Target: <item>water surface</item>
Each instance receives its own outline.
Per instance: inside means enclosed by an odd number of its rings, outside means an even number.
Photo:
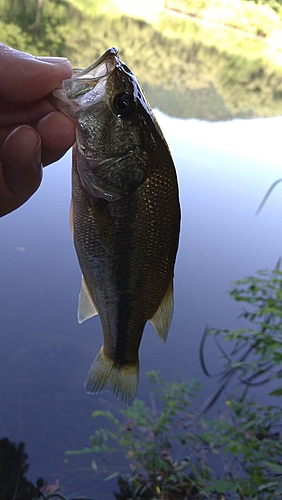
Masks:
[[[89,444],[89,437],[95,428],[90,414],[97,408],[116,410],[124,406],[109,393],[90,396],[84,392],[83,384],[90,365],[102,343],[101,325],[97,316],[79,326],[76,319],[77,299],[80,286],[80,272],[69,232],[70,166],[70,151],[61,161],[45,169],[43,183],[37,193],[21,208],[0,220],[1,284],[0,389],[1,393],[0,434],[16,442],[24,441],[31,465],[29,477],[33,482],[40,475],[53,484],[58,477],[61,483],[67,482],[64,493],[79,493],[98,498],[102,488],[108,499],[115,486],[114,482],[102,485],[100,477],[89,471],[91,458],[87,454],[82,461],[64,455],[65,450],[82,448]],[[174,155],[179,180],[182,212],[181,238],[175,273],[175,311],[167,342],[164,348],[151,325],[146,326],[140,350],[141,367],[138,397],[148,399],[148,383],[145,375],[148,370],[160,369],[165,380],[174,380],[176,375],[184,379],[195,377],[201,379],[204,389],[199,406],[215,387],[215,381],[207,379],[202,373],[199,360],[199,343],[205,327],[232,328],[238,325],[239,305],[230,300],[226,292],[231,281],[256,272],[260,268],[273,268],[282,252],[281,224],[282,210],[281,185],[276,188],[258,218],[255,213],[270,184],[280,177],[282,172],[280,142],[281,118],[210,123],[203,121],[171,118],[156,110],[157,117]],[[218,352],[212,344],[209,348],[208,366],[213,371],[218,371],[220,361]]]

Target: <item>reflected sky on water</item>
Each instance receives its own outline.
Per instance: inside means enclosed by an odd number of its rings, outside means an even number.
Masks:
[[[80,272],[69,231],[70,167],[70,151],[61,161],[45,170],[43,183],[38,192],[22,208],[0,220],[1,286],[0,388],[1,393],[0,436],[16,441],[25,441],[31,467],[29,477],[34,480],[41,475],[52,484],[57,478],[68,483],[65,493],[78,493],[94,496],[93,489],[101,488],[99,480],[82,466],[89,467],[91,456],[86,455],[82,461],[63,456],[65,450],[82,448],[89,445],[89,437],[95,428],[90,415],[97,408],[115,410],[123,406],[109,392],[92,396],[85,394],[83,384],[90,365],[101,346],[102,332],[98,316],[78,326],[76,318],[77,301],[80,284]],[[141,364],[138,397],[148,399],[149,384],[145,375],[148,370],[160,369],[165,380],[174,380],[177,375],[181,378],[199,377],[205,386],[201,402],[215,388],[215,381],[206,379],[200,368],[199,346],[204,327],[235,328],[240,306],[229,298],[227,292],[230,282],[263,268],[273,268],[282,252],[282,185],[277,186],[258,217],[254,215],[270,185],[282,175],[280,144],[281,118],[213,123],[169,118],[156,110],[157,116],[173,154],[179,178],[182,212],[181,238],[175,273],[175,311],[167,342],[164,348],[151,325],[147,324],[140,349]],[[208,367],[215,372],[219,369],[219,354],[215,346],[209,345]],[[112,492],[116,485],[112,483],[105,486],[105,491]]]

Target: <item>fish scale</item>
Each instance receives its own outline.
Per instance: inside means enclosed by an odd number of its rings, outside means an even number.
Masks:
[[[150,320],[164,344],[166,339],[173,312],[173,279],[180,227],[180,212],[176,172],[169,149],[145,96],[134,75],[118,57],[117,49],[111,48],[90,67],[67,81],[59,91],[55,91],[56,105],[77,122],[77,139],[73,157],[72,190],[72,208],[71,213],[73,238],[83,277],[80,291],[78,317],[81,322],[98,313],[102,324],[104,342],[89,371],[86,381],[86,391],[93,392],[109,389],[124,402],[130,404],[136,395],[139,370],[138,351],[146,322]]]

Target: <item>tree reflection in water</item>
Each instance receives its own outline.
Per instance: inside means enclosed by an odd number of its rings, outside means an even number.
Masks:
[[[44,480],[42,478],[38,478],[35,485],[30,482],[25,476],[29,468],[29,464],[27,462],[28,456],[25,450],[25,446],[24,442],[21,442],[17,445],[5,437],[0,440],[0,500],[32,500],[39,497],[40,491],[44,484]]]

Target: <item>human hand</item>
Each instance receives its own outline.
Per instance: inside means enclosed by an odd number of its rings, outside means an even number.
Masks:
[[[46,96],[61,84],[62,80],[72,77],[72,70],[70,62],[63,58],[39,58],[10,48],[0,43],[0,217],[14,210],[23,204],[39,187],[42,177],[42,167],[58,160],[72,145],[75,141],[75,127],[74,122],[54,107],[48,100]]]

